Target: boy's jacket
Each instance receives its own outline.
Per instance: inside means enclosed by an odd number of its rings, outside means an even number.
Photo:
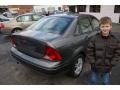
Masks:
[[[118,62],[116,61],[120,60],[120,46],[119,37],[113,33],[111,31],[109,35],[109,36],[106,37],[101,35],[101,33],[99,33],[92,37],[88,45],[87,51],[86,54],[86,60],[91,64],[92,68],[93,69],[97,71],[104,72],[109,72],[111,70],[112,66],[116,65]]]

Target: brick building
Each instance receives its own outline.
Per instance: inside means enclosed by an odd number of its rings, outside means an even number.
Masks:
[[[33,5],[8,5],[9,10],[12,11],[16,11],[20,14],[23,14],[29,12],[33,10]]]

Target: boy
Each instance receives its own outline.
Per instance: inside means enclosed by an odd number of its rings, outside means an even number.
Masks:
[[[110,18],[108,17],[104,17],[100,19],[99,27],[100,29],[100,33],[99,33],[92,37],[88,45],[87,52],[86,60],[91,64],[91,70],[92,72],[90,78],[91,84],[97,84],[98,75],[101,78],[102,82],[102,84],[110,84],[110,75],[112,67],[116,65],[118,60],[120,59],[120,46],[119,42],[117,38],[111,31],[112,26],[112,22]]]

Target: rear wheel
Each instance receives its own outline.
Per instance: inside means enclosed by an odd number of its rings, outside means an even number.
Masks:
[[[73,77],[78,77],[81,73],[83,69],[84,60],[84,56],[82,55],[80,55],[76,57],[74,62],[71,66],[70,68],[69,75]]]

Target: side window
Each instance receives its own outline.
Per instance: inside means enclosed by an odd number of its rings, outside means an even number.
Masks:
[[[30,14],[30,16],[26,15],[27,16],[21,16],[16,19],[18,23],[19,22],[25,22],[32,21],[32,18]]]
[[[93,30],[92,29],[90,22],[88,18],[82,18],[80,19],[79,19],[78,23],[80,31],[83,31],[81,32],[85,33]]]
[[[2,21],[9,21],[9,19],[2,19]]]
[[[23,22],[27,22],[32,21],[32,16],[30,15],[31,16],[25,15],[27,16],[22,16],[22,20]]]
[[[22,22],[22,20],[21,16],[19,17],[17,17],[16,20],[18,22]]]
[[[93,18],[91,22],[94,30],[95,29],[98,27],[99,27],[99,21],[98,20],[94,18],[94,20]]]

